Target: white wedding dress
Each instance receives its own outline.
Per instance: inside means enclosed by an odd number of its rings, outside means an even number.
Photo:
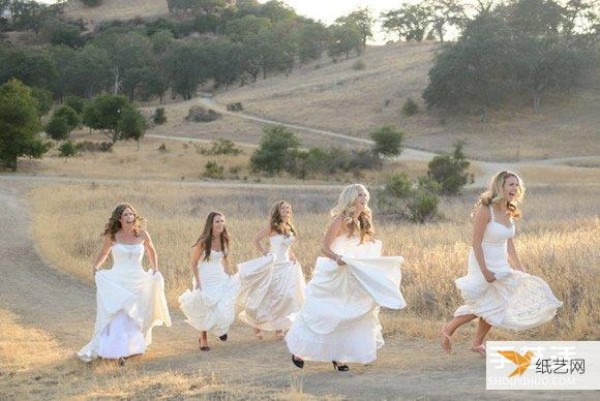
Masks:
[[[381,257],[381,241],[374,241],[361,244],[358,236],[349,237],[344,235],[335,239],[331,247],[332,251],[342,256],[345,265],[340,266],[332,259],[321,257],[317,259],[314,275],[306,288],[306,303],[295,319],[286,337],[287,346],[291,353],[304,360],[367,364],[375,360],[377,351],[384,343],[381,332],[381,327],[378,317],[380,306],[395,309],[403,309],[406,305],[400,290],[402,256]]]
[[[471,249],[468,264],[468,274],[455,281],[466,303],[457,309],[453,316],[472,314],[482,318],[492,326],[515,330],[524,330],[538,326],[552,319],[555,315],[557,310],[562,304],[554,295],[546,282],[540,278],[511,268],[508,260],[507,241],[515,235],[515,227],[511,219],[510,227],[496,221],[494,217],[494,210],[490,207],[491,221],[487,224],[482,241],[483,254],[487,268],[494,274],[496,280],[490,283],[485,280],[474,254]]]
[[[222,263],[224,255],[222,251],[211,250],[209,261],[204,260],[204,252],[198,264],[198,269],[201,285],[201,289],[188,290],[179,297],[180,306],[186,318],[186,322],[199,331],[206,331],[217,336],[221,336],[227,333],[235,318],[235,310],[236,298],[239,287],[239,279],[229,276],[225,271]]]
[[[144,271],[142,264],[144,249],[144,244],[129,244],[114,243],[111,250],[114,263],[112,269],[99,271],[95,274],[97,311],[94,333],[91,341],[78,352],[78,357],[82,360],[88,362],[98,357],[109,359],[115,359],[143,353],[148,345],[152,343],[152,327],[160,325],[171,326],[171,321],[164,292],[164,281],[160,272]]]
[[[239,315],[240,320],[254,328],[267,331],[287,330],[291,326],[292,320],[291,316],[299,311],[304,302],[304,295],[305,281],[300,264],[291,262],[289,252],[295,237],[278,234],[269,238],[270,244],[270,251],[269,255],[238,264],[238,268],[241,287],[238,302],[245,308]]]

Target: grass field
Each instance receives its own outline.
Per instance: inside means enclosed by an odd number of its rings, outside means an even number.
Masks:
[[[130,201],[147,220],[147,228],[152,235],[159,255],[159,264],[167,282],[168,300],[175,307],[177,297],[188,287],[190,280],[188,261],[190,247],[201,230],[206,214],[215,208],[226,213],[229,229],[233,237],[231,255],[233,272],[235,264],[259,256],[250,244],[256,231],[264,225],[269,204],[278,199],[288,199],[294,207],[296,223],[300,233],[295,249],[306,275],[310,277],[327,220],[327,212],[335,200],[338,190],[315,191],[305,190],[196,189],[169,184],[150,184],[140,183],[126,186],[100,185],[96,187],[61,185],[36,189],[29,195],[35,215],[33,233],[40,252],[51,264],[84,280],[90,281],[89,268],[101,244],[100,234],[110,212],[119,201]],[[543,187],[532,190],[516,242],[519,253],[529,272],[547,280],[559,298],[565,303],[553,325],[548,325],[523,335],[534,338],[559,339],[592,339],[599,335],[600,311],[594,307],[600,300],[597,284],[589,285],[588,276],[598,274],[596,237],[600,231],[599,206],[595,200],[600,192],[599,186],[571,188]],[[465,273],[470,237],[469,213],[474,194],[470,193],[460,197],[444,201],[442,206],[443,220],[435,223],[419,225],[390,221],[376,221],[387,254],[404,256],[406,260],[402,290],[409,306],[406,312],[385,314],[384,329],[387,333],[401,333],[407,335],[437,336],[437,326],[441,320],[448,318],[462,301],[452,281]],[[77,194],[78,203],[68,202]],[[74,220],[78,224],[63,224]]]

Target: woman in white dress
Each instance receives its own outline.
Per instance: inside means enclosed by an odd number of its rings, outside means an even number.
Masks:
[[[164,292],[164,280],[158,269],[157,255],[149,234],[140,227],[141,219],[130,204],[121,204],[116,207],[108,221],[104,233],[104,244],[92,268],[97,288],[97,313],[94,332],[91,341],[78,352],[79,359],[88,362],[98,357],[109,359],[116,359],[121,366],[125,364],[125,358],[138,354],[143,354],[152,341],[152,327],[159,325],[171,326],[171,321]],[[98,270],[109,256],[112,252],[113,264],[112,269]],[[144,250],[147,254],[150,268],[147,272],[142,265]]]
[[[285,338],[295,366],[303,368],[305,360],[327,362],[333,362],[334,370],[349,371],[348,362],[367,364],[376,360],[377,349],[384,345],[378,317],[380,306],[400,310],[406,305],[400,290],[402,256],[381,257],[381,242],[373,239],[372,213],[368,206],[369,194],[365,187],[359,184],[354,184],[345,188],[339,197],[338,204],[331,212],[333,218],[326,232],[323,242],[323,256],[317,259],[314,276],[305,289],[306,301]]]
[[[186,317],[188,324],[200,331],[199,346],[201,351],[209,351],[207,332],[215,335],[222,341],[227,341],[229,328],[235,319],[235,303],[239,284],[238,280],[227,273],[228,267],[229,236],[225,224],[225,217],[221,212],[212,211],[207,217],[203,231],[193,247],[190,262],[190,267],[193,274],[193,291],[188,290],[179,297],[180,306]]]
[[[252,327],[257,339],[263,339],[263,331],[274,331],[278,339],[284,339],[284,331],[288,330],[292,323],[291,316],[299,311],[304,301],[304,293],[305,281],[301,266],[298,262],[291,248],[295,240],[296,232],[292,222],[292,208],[289,202],[279,201],[272,205],[270,213],[269,224],[258,232],[254,241],[254,245],[264,256],[238,265],[239,276],[241,283],[240,295],[238,301],[245,309],[238,315],[242,321]],[[268,248],[264,248],[263,241],[268,238],[269,244]]]
[[[469,256],[468,274],[456,280],[456,284],[463,297],[465,304],[457,309],[452,320],[443,326],[441,331],[443,351],[451,353],[451,337],[457,328],[474,319],[479,318],[478,327],[470,349],[484,357],[486,352],[484,341],[486,335],[492,326],[515,330],[524,330],[538,326],[552,319],[562,304],[553,294],[547,283],[540,278],[526,273],[517,255],[513,239],[515,232],[514,219],[521,217],[518,205],[523,199],[525,188],[522,181],[518,175],[509,171],[502,171],[494,176],[487,191],[481,195],[473,211],[473,228],[472,249]]]

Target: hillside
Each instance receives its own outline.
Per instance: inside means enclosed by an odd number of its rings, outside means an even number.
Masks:
[[[81,19],[84,23],[94,25],[101,21],[114,20],[129,20],[137,17],[148,18],[164,15],[168,13],[167,0],[104,0],[100,6],[94,7],[88,7],[78,0],[69,0],[64,7],[64,17],[68,19],[77,20]]]
[[[482,123],[474,115],[456,115],[426,110],[420,95],[428,83],[428,73],[440,44],[431,43],[404,43],[368,48],[363,55],[334,63],[327,57],[296,69],[290,74],[271,77],[243,87],[217,91],[213,100],[222,105],[232,102],[242,102],[245,112],[257,117],[364,138],[375,128],[384,125],[393,125],[406,133],[404,145],[434,152],[448,152],[457,140],[466,142],[465,149],[469,157],[492,161],[509,161],[600,155],[600,114],[596,112],[600,107],[600,74],[586,77],[574,93],[565,95],[547,95],[542,98],[542,108],[536,112],[532,109],[530,99],[511,99],[510,104],[500,110],[491,110],[488,123]],[[202,99],[197,98],[190,101],[166,105],[169,124],[151,130],[150,134],[188,136],[206,139],[225,137],[241,142],[256,144],[260,140],[262,124],[243,121],[236,117],[226,116],[218,122],[204,125],[184,122],[183,118],[191,105],[200,103]],[[81,2],[72,0],[66,6],[65,15],[70,18],[83,18],[85,22],[95,24],[103,20],[158,16],[168,13],[165,0],[106,0],[97,8],[86,8]],[[333,139],[298,131],[306,147],[336,144]],[[402,116],[402,106],[409,96],[421,106],[421,113],[411,117]]]

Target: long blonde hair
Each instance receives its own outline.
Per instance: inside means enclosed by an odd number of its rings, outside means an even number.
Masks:
[[[356,232],[360,233],[361,242],[363,242],[366,236],[370,236],[375,233],[372,221],[372,212],[366,203],[362,212],[357,216],[355,216],[356,207],[356,203],[360,191],[362,190],[366,197],[367,204],[371,196],[363,184],[351,184],[344,189],[339,196],[337,205],[330,211],[331,217],[342,216],[344,224],[349,232],[350,237]]]
[[[521,211],[518,206],[523,200],[526,189],[522,180],[517,174],[511,171],[506,170],[498,173],[492,177],[487,190],[480,195],[473,210],[473,214],[480,205],[489,206],[496,204],[501,204],[505,202],[508,212],[512,218],[517,218],[521,217]],[[519,185],[513,201],[506,200],[503,195],[503,187],[506,181],[509,177],[515,177]]]
[[[108,221],[105,226],[105,231],[104,229],[103,235],[110,235],[111,240],[115,242],[115,235],[122,227],[120,219],[125,210],[128,208],[133,212],[135,218],[134,225],[133,229],[136,237],[138,237],[141,230],[141,221],[144,219],[138,215],[134,208],[128,203],[122,203],[115,207]]]
[[[296,237],[296,230],[292,223],[291,218],[291,214],[288,222],[284,222],[281,216],[280,211],[280,207],[285,204],[290,205],[290,212],[292,209],[291,205],[289,202],[282,200],[276,202],[271,206],[269,224],[271,229],[279,234],[286,236],[286,237],[292,234]]]
[[[212,244],[214,239],[212,235],[212,230],[214,221],[217,216],[224,218],[224,214],[218,211],[213,211],[208,214],[205,223],[204,228],[200,236],[196,242],[193,246],[200,244],[202,245],[204,253],[204,259],[202,260],[210,261],[210,256],[212,248]],[[229,248],[229,236],[225,225],[220,235],[220,238],[222,249],[224,256],[227,256]]]

